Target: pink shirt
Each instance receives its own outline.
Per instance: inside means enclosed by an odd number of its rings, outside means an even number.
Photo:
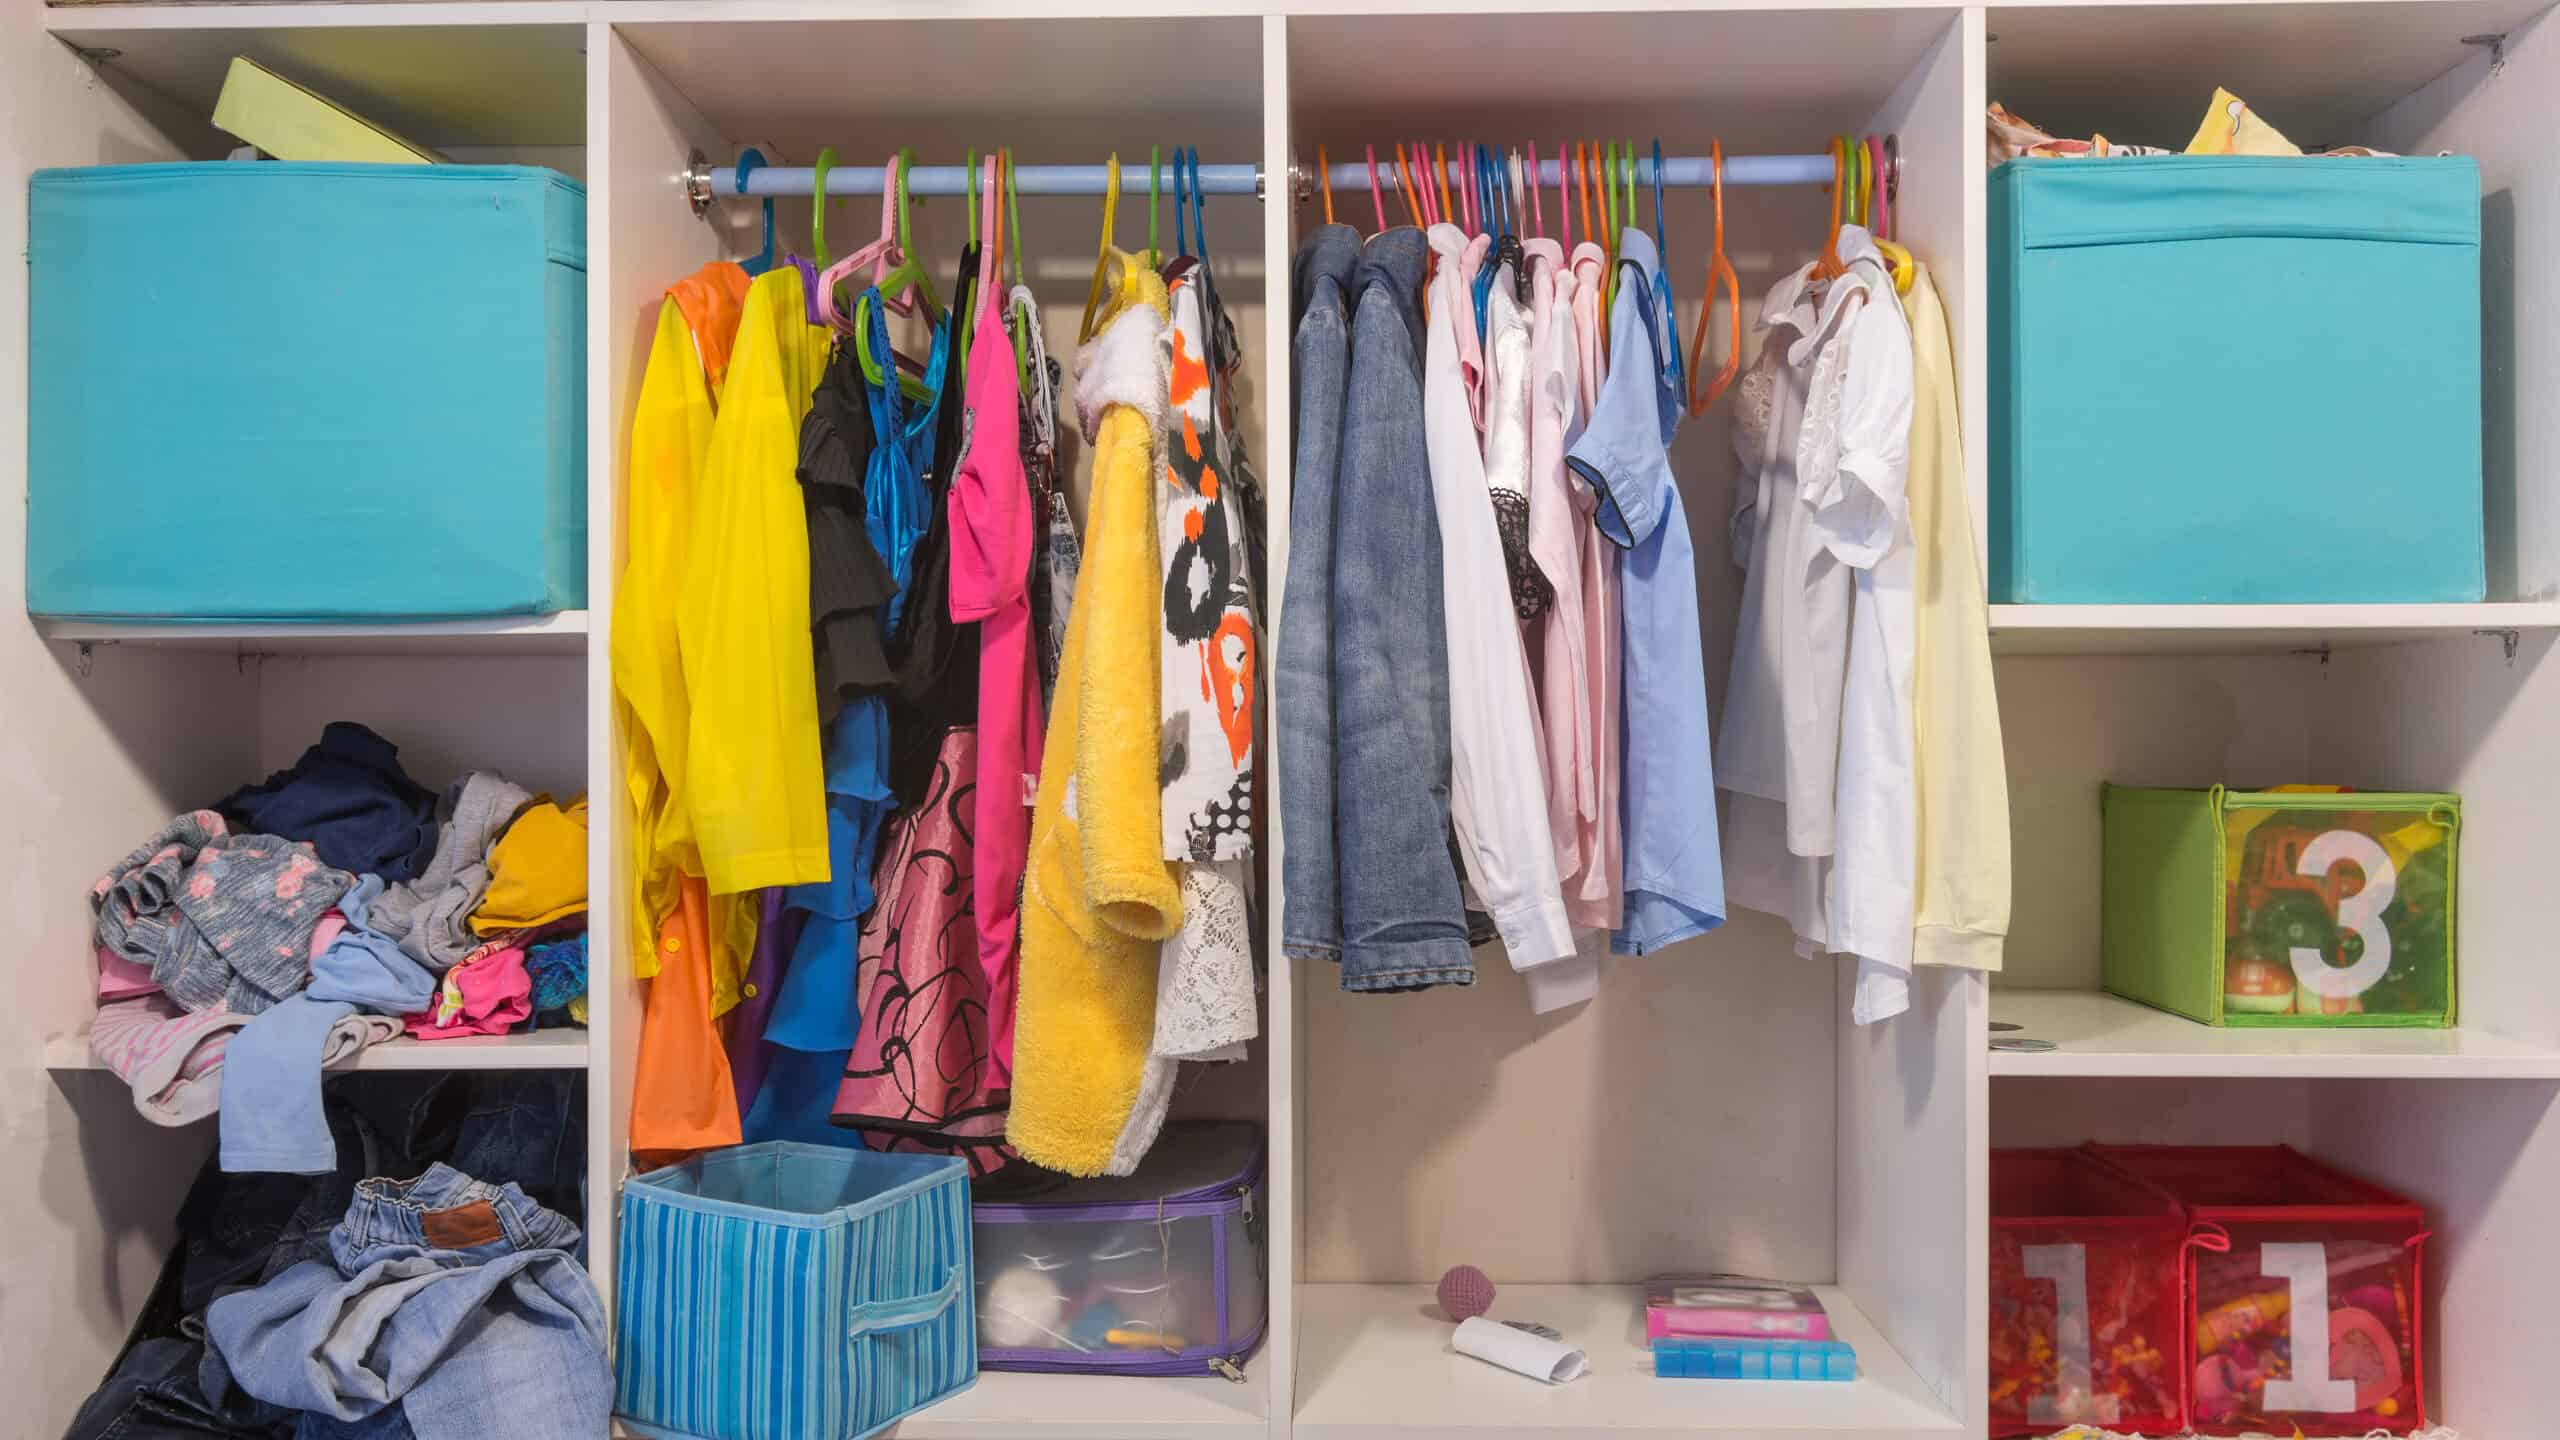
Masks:
[[[1556,241],[1539,238],[1523,242],[1531,277],[1528,494],[1530,555],[1555,588],[1552,604],[1526,628],[1537,686],[1548,820],[1568,916],[1577,929],[1609,928],[1608,907],[1579,896],[1573,883],[1597,851],[1598,763],[1584,612],[1583,536],[1595,530],[1578,504],[1564,458],[1567,430],[1582,412],[1572,302],[1576,282]]]
[[[975,871],[971,880],[979,960],[987,987],[987,1030],[995,1083],[1009,1086],[1014,1046],[1017,923],[1044,729],[1032,649],[1028,581],[1034,526],[1028,482],[1020,457],[1020,387],[1002,313],[1001,288],[991,273],[979,288],[981,307],[969,353],[962,449],[948,498],[951,541],[950,611],[955,623],[979,623],[978,766],[974,802]],[[989,204],[981,254],[990,267],[997,263],[992,228],[1001,207]]]
[[[1580,815],[1590,849],[1579,869],[1565,877],[1564,890],[1577,923],[1617,930],[1623,917],[1623,839],[1620,795],[1623,693],[1620,678],[1620,551],[1602,535],[1594,521],[1598,498],[1587,483],[1572,477],[1581,559],[1583,635],[1596,789],[1589,810]],[[1605,377],[1606,351],[1599,320],[1609,258],[1599,244],[1585,241],[1573,251],[1569,302],[1573,319],[1572,390],[1578,393],[1566,416],[1565,446],[1578,437]],[[1559,278],[1559,297],[1566,297],[1566,282]]]

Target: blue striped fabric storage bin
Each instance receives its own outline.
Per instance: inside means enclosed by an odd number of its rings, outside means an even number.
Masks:
[[[767,1142],[717,1151],[629,1180],[622,1194],[617,1315],[617,1412],[634,1433],[671,1440],[858,1440],[974,1383],[978,1369],[968,1179],[965,1162],[955,1157],[873,1153],[788,1142]]]
[[[37,615],[134,622],[390,620],[545,613],[586,606],[585,207],[583,188],[564,175],[534,167],[260,162],[119,165],[37,171],[29,183],[26,606]]]
[[[2485,595],[2479,170],[2470,159],[2177,156],[2011,160],[1990,175],[1989,571],[1991,599],[2006,603],[2311,603],[2480,601]]]

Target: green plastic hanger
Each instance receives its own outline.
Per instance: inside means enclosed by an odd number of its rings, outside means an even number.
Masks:
[[[1016,288],[1027,289],[1019,223],[1018,192],[1015,180],[1012,153],[1008,146],[999,151],[1003,191],[1010,229],[1011,257]],[[1008,326],[1016,358],[1018,382],[1027,389],[1032,385],[1031,360],[1028,338],[1021,325]],[[1037,324],[1035,311],[1025,319],[1025,324]]]
[[[817,269],[824,270],[833,262],[824,239],[824,222],[826,210],[826,178],[836,162],[836,153],[832,147],[821,149],[814,166],[812,233],[812,259]]]

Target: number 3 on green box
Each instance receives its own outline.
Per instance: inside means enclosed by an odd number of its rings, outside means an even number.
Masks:
[[[2338,899],[2336,923],[2360,937],[2363,953],[2353,964],[2341,967],[2328,964],[2320,948],[2300,946],[2290,948],[2291,965],[2300,984],[2310,992],[2331,999],[2348,999],[2362,994],[2384,978],[2391,964],[2391,941],[2381,917],[2396,896],[2397,870],[2381,845],[2370,836],[2350,829],[2324,832],[2303,850],[2297,868],[2301,875],[2320,879],[2341,862],[2355,864],[2364,874],[2364,883],[2356,893]]]

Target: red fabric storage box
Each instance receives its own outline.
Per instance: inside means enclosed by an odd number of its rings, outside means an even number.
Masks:
[[[2407,1435],[2423,1427],[2422,1212],[2414,1202],[2283,1147],[2090,1146],[2098,1159],[2168,1192],[2187,1208],[2193,1229],[2187,1252],[2186,1289],[2190,1299],[2182,1357],[2195,1366],[2188,1385],[2189,1423],[2201,1435],[2237,1435],[2255,1431],[2312,1436],[2363,1436],[2375,1430]],[[2326,1344],[2314,1349],[2293,1344],[2300,1315],[2326,1316]]]
[[[2184,1305],[2182,1250],[2189,1232],[2184,1210],[2168,1193],[2104,1165],[2077,1149],[1994,1149],[1990,1161],[1990,1433],[1996,1437],[2045,1435],[2077,1422],[2144,1434],[2175,1434],[2184,1430]]]

